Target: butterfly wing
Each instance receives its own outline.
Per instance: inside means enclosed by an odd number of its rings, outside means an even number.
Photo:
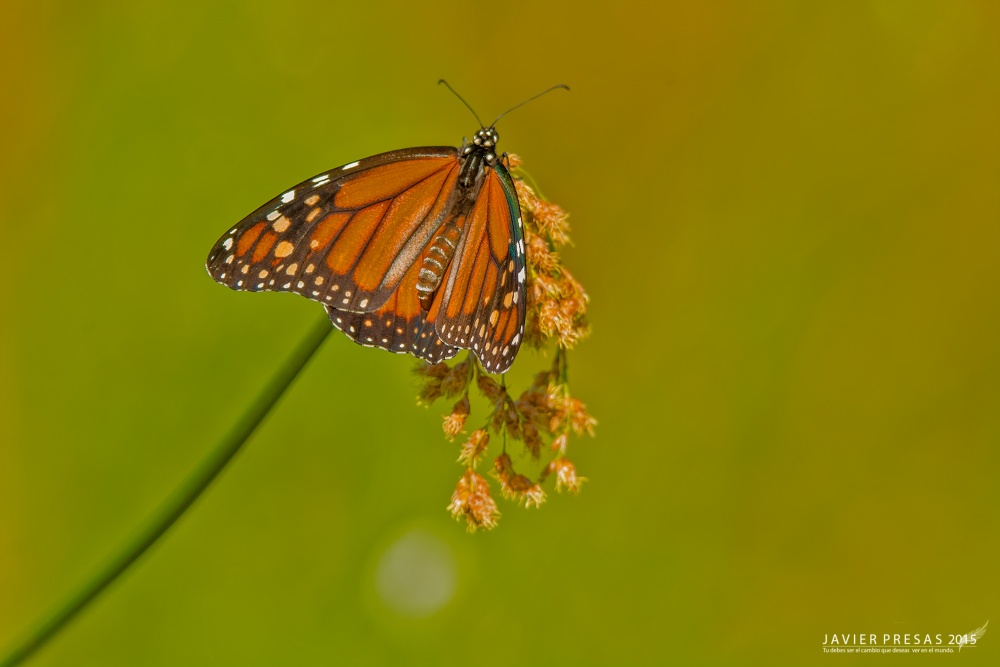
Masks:
[[[413,264],[396,289],[379,309],[366,313],[357,313],[339,310],[325,306],[333,324],[356,342],[364,346],[381,348],[396,353],[410,353],[433,364],[455,356],[459,349],[443,343],[437,334],[433,322],[423,310],[419,302],[416,286],[420,265],[419,261]]]
[[[526,270],[523,227],[516,193],[511,176],[500,162],[487,169],[482,189],[472,209],[462,224],[462,237],[444,283],[428,314],[445,346],[473,349],[487,371],[502,374],[510,367],[522,341],[526,309]]]
[[[257,209],[220,238],[211,251],[206,266],[213,279],[236,290],[292,291],[342,311],[365,313],[382,309],[422,253],[453,204],[455,185],[460,166],[455,147],[428,147],[387,152],[328,171],[301,183]]]

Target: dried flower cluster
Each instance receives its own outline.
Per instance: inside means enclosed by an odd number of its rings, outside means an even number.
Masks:
[[[487,529],[491,529],[497,525],[499,514],[496,504],[491,496],[488,481],[469,467],[459,481],[448,508],[456,518],[464,517],[470,527],[481,527]]]
[[[429,404],[440,398],[456,400],[443,422],[444,434],[451,441],[464,432],[471,412],[470,391],[474,388],[491,406],[484,421],[461,443],[458,460],[466,469],[454,490],[448,509],[457,520],[465,520],[470,531],[495,528],[500,514],[491,494],[489,482],[477,470],[486,456],[491,440],[500,442],[500,452],[493,462],[492,476],[499,482],[502,497],[536,508],[547,499],[541,484],[554,475],[556,491],[578,492],[585,478],[577,475],[575,467],[566,455],[570,433],[593,435],[596,422],[582,402],[570,395],[567,367],[567,351],[590,331],[586,319],[587,295],[578,281],[561,265],[557,248],[570,242],[566,212],[541,197],[518,176],[519,158],[511,154],[508,161],[514,174],[524,225],[527,250],[527,307],[525,343],[537,349],[555,348],[552,366],[536,375],[532,384],[515,399],[509,393],[502,375],[499,382],[487,374],[471,353],[457,363],[420,364],[415,371],[421,380],[420,403]],[[517,471],[507,444],[519,441],[532,460],[553,456],[534,478]]]
[[[588,298],[582,286],[560,263],[558,248],[570,242],[568,216],[559,206],[543,199],[522,179],[516,179],[515,184],[524,220],[529,271],[527,313],[525,336],[528,343],[540,348],[554,341],[560,348],[569,349],[590,331],[585,317]],[[512,167],[516,169],[521,162],[512,155]]]

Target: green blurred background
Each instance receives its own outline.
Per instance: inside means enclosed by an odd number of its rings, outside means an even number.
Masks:
[[[573,388],[600,420],[597,439],[573,441],[571,456],[590,481],[579,497],[555,495],[537,512],[503,503],[499,530],[470,536],[444,510],[461,469],[439,429],[442,407],[416,408],[410,360],[331,338],[240,457],[162,543],[37,657],[36,665],[521,664],[830,664],[860,659],[821,654],[826,633],[966,633],[993,619],[980,645],[957,656],[867,658],[883,664],[917,660],[993,664],[1000,660],[1000,122],[1000,2],[875,2],[465,3],[200,2],[5,3],[2,54],[0,216],[11,272],[0,284],[0,647],[9,644],[114,553],[228,429],[322,313],[318,305],[285,294],[235,294],[212,282],[202,266],[209,247],[229,225],[292,183],[367,155],[404,146],[454,144],[477,129],[468,112],[435,81],[444,76],[487,118],[555,82],[572,85],[503,119],[501,148],[520,154],[549,197],[571,211],[575,244],[564,260],[590,291],[593,335],[571,355]],[[511,380],[518,386],[545,361],[524,353]]]

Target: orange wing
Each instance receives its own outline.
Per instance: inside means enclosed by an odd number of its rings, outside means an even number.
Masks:
[[[399,150],[374,156],[321,174],[298,185],[254,211],[225,234],[214,246],[207,261],[207,269],[215,280],[236,290],[292,291],[339,310],[364,313],[382,309],[425,248],[453,204],[459,162],[456,149],[448,146]]]
[[[333,324],[356,342],[364,346],[381,348],[396,353],[408,353],[432,363],[454,357],[459,349],[443,342],[436,332],[433,322],[421,308],[416,287],[420,261],[414,263],[404,276],[396,289],[379,309],[365,313],[346,312],[327,306],[327,311]]]
[[[478,199],[462,226],[462,236],[447,276],[428,314],[427,320],[432,322],[444,345],[472,349],[489,372],[503,373],[510,367],[522,341],[525,320],[526,276],[523,229],[517,197],[511,178],[501,163],[488,168]]]

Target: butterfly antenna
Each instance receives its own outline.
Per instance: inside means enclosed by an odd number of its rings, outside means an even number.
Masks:
[[[490,125],[491,129],[504,115],[556,89],[563,89],[569,91],[570,89],[566,84],[557,84],[523,101],[500,114]]]
[[[484,128],[482,122],[472,107],[468,103],[465,99],[460,96],[450,85],[446,80],[440,78],[438,85],[443,84],[466,106],[474,116],[480,125],[481,129]]]

